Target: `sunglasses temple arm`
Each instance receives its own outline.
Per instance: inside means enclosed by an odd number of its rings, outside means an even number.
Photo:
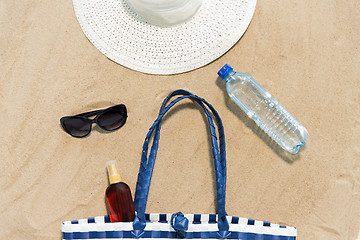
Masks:
[[[98,115],[97,114],[102,112],[105,110],[97,110],[93,111],[84,113],[82,113],[74,116],[89,117],[94,115]]]
[[[88,117],[99,114],[100,113],[110,109],[114,107],[116,106],[111,107],[106,109],[97,110],[84,113],[82,113],[74,116],[84,117]],[[123,108],[126,113],[127,111],[125,105],[121,104],[119,105],[115,105],[118,106],[119,106]]]

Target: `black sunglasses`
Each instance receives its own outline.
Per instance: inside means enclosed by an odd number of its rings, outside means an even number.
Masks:
[[[80,114],[73,116],[68,116],[60,118],[60,122],[64,130],[69,134],[74,137],[82,138],[90,134],[92,128],[92,124],[95,123],[101,128],[107,131],[113,131],[118,129],[124,125],[126,121],[127,117],[127,110],[124,104],[113,106],[106,109],[98,110],[93,111]],[[89,119],[89,117],[96,116],[94,119]]]

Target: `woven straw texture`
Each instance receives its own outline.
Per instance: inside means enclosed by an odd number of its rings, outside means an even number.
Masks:
[[[256,0],[204,0],[200,9],[193,18],[182,24],[171,27],[161,27],[148,24],[128,7],[125,0],[73,0],[75,14],[83,31],[92,44],[111,60],[131,69],[150,74],[175,74],[190,71],[203,66],[218,58],[229,50],[239,40],[246,30],[252,18],[256,4]]]

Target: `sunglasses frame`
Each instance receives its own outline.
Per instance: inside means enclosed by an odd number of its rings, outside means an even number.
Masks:
[[[128,116],[127,113],[127,109],[125,105],[123,104],[117,104],[119,105],[112,106],[105,109],[96,110],[79,114],[72,116],[66,116],[61,118],[60,121],[62,127],[65,132],[74,137],[81,138],[88,136],[91,133],[92,129],[92,124],[95,123],[102,129],[106,131],[114,131],[122,127],[126,122]],[[107,112],[114,109],[115,108],[119,108],[119,107],[123,110],[125,114],[123,123],[118,127],[111,130],[106,129],[99,124],[98,122],[98,118]],[[67,119],[71,119],[74,118],[80,118],[90,123],[90,129],[89,131],[86,135],[80,136],[75,135],[69,132],[65,126],[64,120],[65,122]],[[91,119],[88,117],[95,116],[96,114],[96,118]]]

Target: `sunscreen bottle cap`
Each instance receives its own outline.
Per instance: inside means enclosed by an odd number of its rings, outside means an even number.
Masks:
[[[112,184],[116,183],[121,182],[121,178],[119,173],[118,172],[117,164],[116,160],[111,160],[113,161],[109,161],[105,164],[107,164],[107,170],[110,184]]]

